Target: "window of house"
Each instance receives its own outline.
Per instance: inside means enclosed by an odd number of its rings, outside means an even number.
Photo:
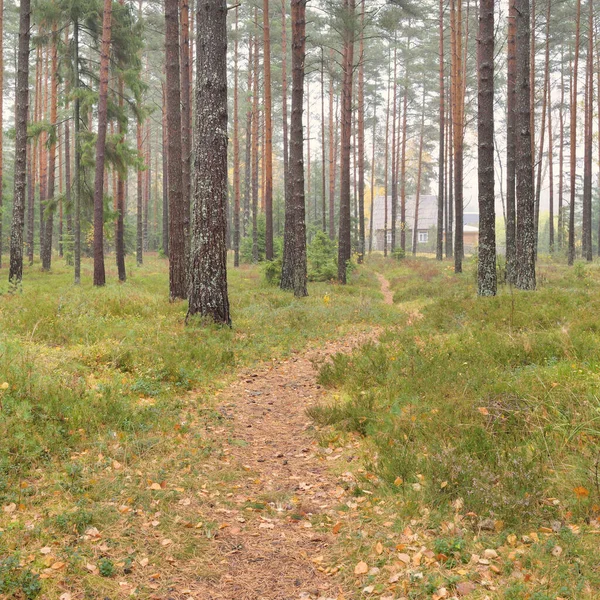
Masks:
[[[418,242],[421,243],[427,243],[428,241],[428,232],[426,231],[424,232],[418,232]]]
[[[392,237],[392,232],[390,231],[388,231],[386,236],[387,238],[387,242],[388,246],[391,245]]]

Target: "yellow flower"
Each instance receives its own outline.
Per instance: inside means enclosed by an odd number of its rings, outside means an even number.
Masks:
[[[9,388],[9,386],[8,382],[4,382],[0,385],[0,389],[5,390]]]
[[[327,293],[323,298],[323,300],[326,305],[329,304],[330,300],[330,297]]]

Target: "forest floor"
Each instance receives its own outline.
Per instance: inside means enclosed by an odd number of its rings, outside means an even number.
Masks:
[[[470,265],[465,276],[453,276],[450,265],[410,259],[399,264],[374,257],[345,287],[314,283],[310,297],[300,302],[265,284],[255,266],[232,272],[233,332],[200,324],[183,325],[184,307],[165,300],[165,264],[154,258],[124,286],[73,289],[66,269],[51,274],[31,273],[22,293],[6,295],[0,302],[0,381],[9,385],[0,391],[0,598],[99,599],[127,597],[210,600],[441,599],[447,598],[548,600],[600,597],[600,574],[597,568],[600,502],[597,475],[600,362],[600,269],[580,265],[571,271],[553,263],[540,268],[540,291],[534,295],[502,290],[498,299],[476,300]]]

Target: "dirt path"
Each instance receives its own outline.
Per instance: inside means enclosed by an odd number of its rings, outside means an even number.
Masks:
[[[204,600],[287,600],[343,597],[332,576],[319,570],[319,558],[335,538],[331,528],[341,517],[335,508],[347,500],[340,478],[333,475],[327,465],[341,456],[319,447],[307,430],[311,425],[305,410],[319,401],[326,392],[316,382],[315,364],[338,352],[349,353],[357,346],[377,336],[377,330],[366,334],[349,336],[340,341],[330,343],[325,347],[253,372],[246,372],[223,393],[224,402],[219,409],[232,420],[233,437],[224,449],[231,464],[242,465],[249,475],[238,482],[233,500],[240,507],[203,516],[217,520],[231,519],[215,538],[210,567],[218,576],[205,582],[201,589],[194,589]],[[328,521],[328,533],[318,532],[320,520]]]
[[[381,289],[381,293],[383,294],[384,303],[389,305],[393,305],[393,293],[391,290],[389,281],[385,277],[385,276],[379,273],[375,273],[376,276],[380,284]]]

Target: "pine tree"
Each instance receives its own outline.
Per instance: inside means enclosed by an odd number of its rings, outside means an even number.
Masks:
[[[196,127],[194,143],[195,154],[194,165],[194,191],[191,235],[192,233],[189,307],[189,314],[207,317],[218,323],[231,325],[227,284],[226,210],[227,206],[227,31],[226,23],[227,9],[225,0],[198,0],[198,23],[197,36],[198,52],[196,98]]]

